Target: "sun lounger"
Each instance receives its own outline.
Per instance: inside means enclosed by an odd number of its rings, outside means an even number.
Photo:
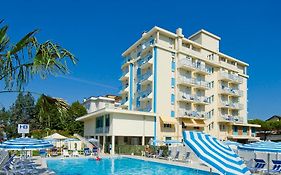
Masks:
[[[255,163],[255,166],[251,168],[249,168],[251,172],[254,172],[252,173],[257,172],[264,170],[264,168],[266,164],[266,162],[262,159],[254,159]]]
[[[184,156],[182,161],[185,162],[191,162],[190,157],[191,153],[190,152],[186,152]]]
[[[89,148],[84,148],[84,155],[87,156],[91,155],[90,150]]]
[[[281,173],[281,160],[272,160],[273,166],[271,170],[268,172],[271,174],[277,174]]]
[[[159,150],[158,154],[152,156],[155,158],[159,158],[162,157],[163,154],[163,150]]]
[[[70,157],[68,150],[64,149],[63,150],[63,157]]]
[[[45,150],[41,150],[40,149],[39,154],[41,157],[46,157],[47,155],[47,151]]]
[[[179,153],[181,152],[177,151],[176,152],[176,153],[174,157],[173,156],[172,160],[178,160],[179,158]]]

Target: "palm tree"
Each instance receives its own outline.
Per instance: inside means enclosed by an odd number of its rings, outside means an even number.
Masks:
[[[0,81],[4,81],[5,88],[0,92],[21,91],[23,90],[25,85],[36,75],[38,75],[43,79],[50,75],[54,75],[65,74],[69,73],[67,65],[67,60],[76,65],[76,59],[73,54],[61,46],[48,40],[40,44],[35,36],[38,32],[37,29],[30,32],[23,37],[20,41],[15,44],[12,44],[9,37],[7,33],[8,29],[8,25],[3,25],[3,20],[0,20],[0,35]],[[45,95],[43,95],[43,102],[56,104],[59,110],[65,111],[68,107],[67,103],[61,99],[57,98],[53,98]]]

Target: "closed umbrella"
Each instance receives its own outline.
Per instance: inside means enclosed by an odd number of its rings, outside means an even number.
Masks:
[[[227,146],[221,142],[217,139],[207,134],[201,133],[203,132],[188,131],[184,131],[183,134],[183,140],[197,156],[200,160],[210,167],[218,171],[220,173],[218,174],[227,175],[247,175],[251,174],[249,170],[243,162],[242,159]]]
[[[29,138],[17,138],[15,139],[9,140],[4,142],[1,144],[0,145],[0,149],[11,150],[36,150],[43,149],[52,148],[53,146],[50,142],[42,140],[35,139]]]

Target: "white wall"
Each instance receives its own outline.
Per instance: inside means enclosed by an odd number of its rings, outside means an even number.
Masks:
[[[112,113],[113,118],[112,120],[113,124],[112,126],[113,135],[118,136],[144,136],[142,135],[149,136],[153,136],[154,128],[154,118],[151,116],[141,116],[137,115],[127,114],[114,113],[113,115]]]

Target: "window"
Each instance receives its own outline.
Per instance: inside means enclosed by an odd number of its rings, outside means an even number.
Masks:
[[[171,78],[171,87],[174,88],[175,86],[175,78]]]
[[[96,128],[102,128],[103,126],[103,116],[99,116],[101,117],[97,117],[96,120]]]
[[[233,126],[233,131],[236,132],[238,131],[238,127],[237,126]]]
[[[214,109],[210,110],[212,111],[207,112],[207,116],[209,119],[213,117],[214,115]]]
[[[137,97],[136,102],[137,107],[140,107],[140,97]]]
[[[171,104],[174,105],[175,101],[175,95],[173,94],[171,94]]]
[[[172,125],[170,124],[164,124],[164,126],[163,124],[164,128],[172,128]]]
[[[247,127],[243,126],[243,133],[247,133],[248,129]]]
[[[214,72],[214,68],[210,66],[206,66],[206,69],[209,74],[212,74]]]
[[[171,64],[171,69],[173,73],[175,70],[175,59],[173,57]]]
[[[137,86],[137,92],[139,92],[141,88],[141,84],[138,83]]]
[[[175,111],[171,111],[171,117],[175,117]]]
[[[108,127],[110,126],[110,116],[111,115],[107,114],[106,114],[105,118],[106,116],[105,121],[105,126]]]
[[[212,81],[208,83],[208,87],[210,88],[214,88],[214,81]]]
[[[208,103],[210,103],[214,102],[214,95],[211,96],[207,98]]]
[[[171,140],[173,139],[170,137],[165,137],[165,139],[166,141]]]

